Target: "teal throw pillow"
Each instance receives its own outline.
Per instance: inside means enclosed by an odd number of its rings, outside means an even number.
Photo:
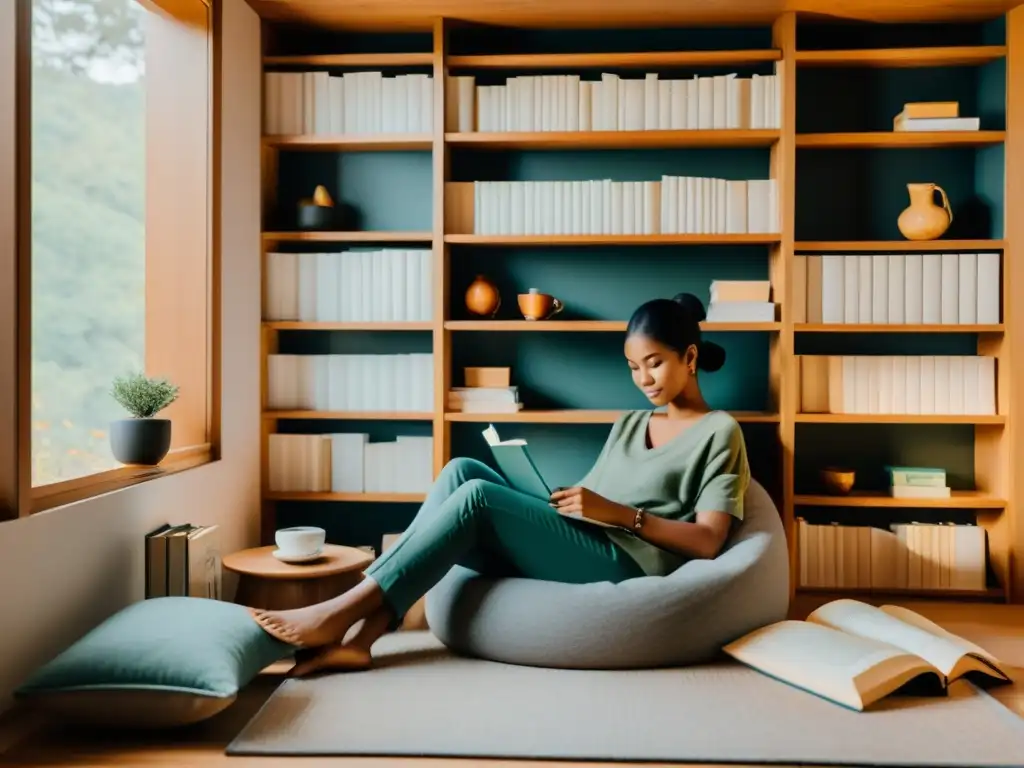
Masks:
[[[148,727],[181,725],[208,718],[230,705],[242,689],[265,667],[292,654],[294,648],[269,636],[254,622],[246,607],[228,602],[192,597],[163,597],[136,602],[110,617],[37,671],[16,691],[16,697],[64,716],[96,724]]]

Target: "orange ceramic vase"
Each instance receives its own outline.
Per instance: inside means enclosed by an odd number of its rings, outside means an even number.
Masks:
[[[946,231],[952,222],[953,216],[946,193],[941,187],[933,183],[913,183],[907,185],[911,204],[899,215],[898,226],[902,234],[909,240],[919,241],[936,239]],[[937,205],[935,199],[936,190],[941,194],[942,206]]]
[[[495,285],[482,275],[478,275],[467,290],[465,296],[465,303],[468,310],[473,314],[485,317],[493,317],[500,306],[500,295]]]

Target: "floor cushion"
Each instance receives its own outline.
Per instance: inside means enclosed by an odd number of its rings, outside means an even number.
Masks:
[[[487,578],[461,566],[454,568],[427,594],[426,615],[431,631],[454,652],[510,663],[561,668],[636,668],[685,665],[710,659],[727,643],[755,629],[786,617],[789,601],[789,561],[784,529],[777,509],[765,489],[752,480],[745,499],[745,517],[717,559],[689,561],[667,577],[639,577],[619,583],[568,584],[522,578]]]
[[[241,605],[197,597],[162,597],[136,602],[112,615],[36,671],[16,690],[17,699],[68,720],[104,726],[151,728],[181,726],[207,719],[234,703],[240,690],[268,665],[293,653],[294,648],[269,636]]]

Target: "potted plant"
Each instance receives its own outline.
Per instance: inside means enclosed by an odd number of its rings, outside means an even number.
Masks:
[[[168,454],[171,442],[171,420],[152,418],[177,399],[179,388],[165,379],[147,377],[140,372],[116,378],[112,388],[112,396],[132,417],[115,421],[111,424],[111,447],[114,457],[123,464],[156,465]]]

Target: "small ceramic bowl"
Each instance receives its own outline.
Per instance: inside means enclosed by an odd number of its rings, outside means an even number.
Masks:
[[[851,469],[839,467],[826,467],[820,471],[820,476],[823,484],[829,493],[837,495],[846,495],[853,489],[855,481],[855,471]]]

